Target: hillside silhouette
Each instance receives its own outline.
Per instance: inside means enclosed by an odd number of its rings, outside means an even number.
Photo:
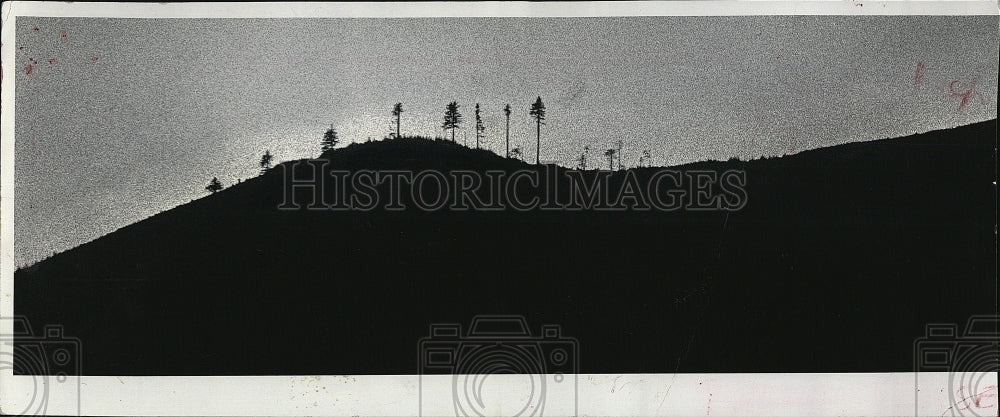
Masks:
[[[579,339],[581,373],[744,372],[911,372],[913,343],[930,321],[963,323],[971,315],[996,311],[995,198],[995,120],[977,124],[895,139],[847,144],[754,161],[703,162],[675,168],[686,170],[746,170],[747,205],[738,211],[419,211],[346,211],[276,210],[283,197],[283,167],[139,222],[15,272],[15,312],[37,323],[57,323],[82,341],[85,375],[416,374],[418,341],[433,323],[465,323],[476,314],[523,314],[536,334],[541,324],[560,324],[564,335]],[[348,146],[322,153],[331,168],[347,170],[492,170],[545,169],[445,141],[403,138]],[[634,170],[639,177],[652,175],[653,167]],[[616,171],[610,182],[620,182],[625,173]]]

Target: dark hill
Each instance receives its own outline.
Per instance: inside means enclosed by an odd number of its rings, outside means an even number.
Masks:
[[[416,374],[419,338],[427,335],[429,323],[467,322],[474,314],[522,314],[536,333],[542,323],[560,324],[564,335],[578,338],[582,373],[658,372],[868,372],[911,371],[913,343],[928,322],[964,322],[971,314],[996,312],[995,228],[996,120],[897,139],[842,145],[766,160],[693,163],[678,170],[746,170],[746,204],[741,210],[677,211],[416,210],[384,211],[277,210],[283,199],[283,168],[160,214],[15,272],[15,311],[35,324],[58,323],[83,342],[83,372],[92,375],[326,374]],[[441,141],[401,139],[354,145],[324,154],[331,168],[350,170],[493,170],[544,169]],[[655,168],[634,170],[638,179],[650,178]],[[625,174],[618,171],[609,183],[621,185]],[[310,176],[306,166],[298,166],[298,178]],[[517,195],[530,197],[532,191],[518,188]]]

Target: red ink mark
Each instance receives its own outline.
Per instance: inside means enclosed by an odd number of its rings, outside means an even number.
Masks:
[[[50,58],[49,60],[48,58],[48,63],[51,64],[52,64],[56,63],[56,59],[54,58]]]
[[[966,394],[967,387],[963,386],[955,393],[960,398],[958,402],[955,403],[959,410],[968,410],[974,408],[978,409],[993,408],[997,406],[997,385],[989,385],[979,393],[975,394]],[[987,400],[984,404],[984,399]]]
[[[32,31],[37,32],[40,30],[36,25],[35,27],[33,27]]]
[[[917,66],[914,78],[914,84],[919,84],[921,81],[925,67],[925,63],[923,61],[919,61],[917,65]]]
[[[968,104],[970,99],[974,96],[982,98],[981,94],[975,90],[977,79],[978,78],[974,77],[970,80],[969,88],[963,91],[956,91],[955,86],[960,82],[956,80],[949,83],[950,97],[957,97],[961,98],[957,111],[961,113]]]
[[[711,405],[712,395],[710,392],[709,396],[706,414],[706,416],[709,416],[711,411]]]
[[[24,69],[25,73],[29,75],[32,74],[33,70],[33,66],[32,64],[28,64]]]
[[[64,38],[67,37],[67,32],[66,30],[62,30],[60,33],[60,37]]]
[[[98,61],[98,57],[94,56],[90,58],[92,62],[96,62]]]

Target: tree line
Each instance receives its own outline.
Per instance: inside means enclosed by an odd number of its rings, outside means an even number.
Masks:
[[[267,149],[262,156],[258,163],[261,175],[271,169],[274,159],[274,155]],[[216,177],[213,177],[205,188],[205,190],[211,193],[215,193],[222,190],[224,187],[223,183]]]
[[[463,121],[463,117],[460,111],[460,105],[455,101],[446,104],[442,129],[451,130],[451,140],[455,143],[455,130],[460,128]],[[531,104],[528,114],[536,121],[536,164],[540,163],[540,127],[545,124],[546,114],[546,108],[540,96]],[[512,112],[510,103],[501,108],[506,120],[505,139],[505,157],[521,159],[522,151],[517,147],[510,149],[510,119]],[[477,102],[474,109],[476,140],[476,149],[480,149],[482,135],[486,128],[483,122],[481,105]]]
[[[528,109],[528,114],[536,123],[536,165],[540,162],[541,127],[546,119],[546,108],[541,97],[539,95]],[[464,120],[457,101],[451,101],[445,107],[442,129],[451,131],[451,140],[455,143],[455,130],[460,128]],[[523,161],[523,151],[518,147],[510,148],[510,119],[513,112],[510,104],[505,104],[502,110],[506,120],[505,139],[505,157],[518,159]],[[332,124],[324,133],[320,142],[321,150],[325,152],[335,148],[340,142],[336,129]],[[476,149],[480,149],[482,139],[486,128],[482,118],[483,111],[479,103],[475,103],[474,111],[476,142]],[[395,132],[389,134],[390,137],[401,138],[401,116],[404,110],[402,103],[397,103],[392,107],[391,115],[394,119]],[[603,155],[608,158],[609,169],[614,170],[615,156],[619,158],[619,169],[621,169],[620,155],[622,143],[619,139],[617,148],[609,148]],[[272,166],[275,157],[267,149],[259,161],[260,174],[267,172]],[[204,189],[212,194],[221,190],[225,187],[217,177],[213,177]],[[578,168],[587,169],[587,161],[589,146],[585,146],[584,151],[578,159]],[[650,155],[647,149],[640,160],[640,166],[650,161]]]

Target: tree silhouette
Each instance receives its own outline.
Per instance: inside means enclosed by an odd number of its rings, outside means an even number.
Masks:
[[[458,127],[462,120],[462,116],[459,112],[459,106],[457,102],[453,101],[446,106],[446,110],[442,127],[444,129],[451,129],[452,137],[452,141],[455,142],[455,129]]]
[[[510,152],[511,157],[523,161],[523,155],[521,149],[518,147],[514,147]]]
[[[336,132],[332,125],[324,134],[322,142],[322,151],[327,151],[334,148],[338,144],[339,140]]]
[[[614,170],[613,166],[614,159],[616,152],[617,151],[613,148],[609,148],[604,154],[608,159],[609,166],[609,170]]]
[[[621,170],[622,168],[621,158],[622,152],[621,153],[623,143],[622,140],[618,139],[616,143],[617,147],[615,154],[617,155],[618,163],[618,169]]]
[[[580,154],[580,156],[578,159],[578,168],[582,170],[586,170],[587,168],[587,158],[589,150],[589,146],[585,146],[584,148],[584,152]]]
[[[403,111],[402,104],[400,103],[396,103],[393,109],[392,114],[396,119],[396,137],[399,138],[400,136],[400,117]]]
[[[479,149],[480,147],[480,142],[481,134],[486,130],[481,117],[480,106],[477,102],[475,108],[475,118],[476,124],[475,128],[476,132],[476,148]]]
[[[267,149],[262,156],[259,164],[261,168],[261,174],[262,174],[271,168],[273,160],[273,155]]]
[[[539,95],[537,99],[532,105],[529,114],[536,119],[536,164],[539,164],[540,158],[540,127],[543,123],[542,122],[545,118],[545,107]]]
[[[506,117],[506,157],[510,159],[510,146],[509,142],[510,138],[509,130],[510,126],[510,119],[511,109],[509,104],[506,104],[503,110]]]
[[[211,193],[215,193],[223,189],[223,186],[221,182],[215,177],[213,177],[211,181],[209,183],[205,188],[205,190]]]

